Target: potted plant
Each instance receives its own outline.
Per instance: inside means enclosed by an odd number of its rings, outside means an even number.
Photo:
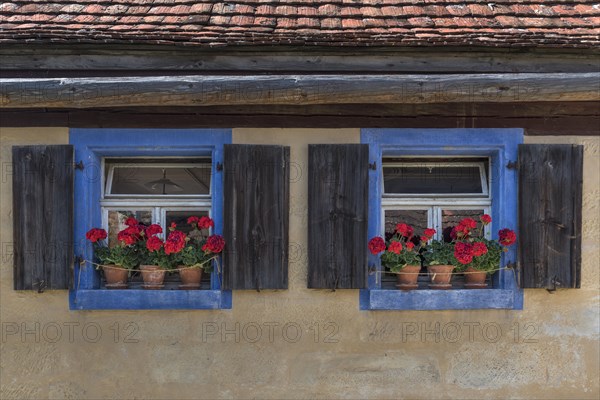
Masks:
[[[402,223],[398,223],[394,233],[387,243],[380,237],[375,237],[370,240],[368,246],[372,254],[376,255],[383,252],[380,258],[383,265],[393,273],[397,274],[398,283],[395,285],[400,289],[407,290],[416,289],[418,286],[417,281],[421,266],[421,259],[420,254],[421,250],[433,236],[435,233],[435,229],[425,229],[424,234],[419,238],[414,238],[414,228],[408,224]]]
[[[225,244],[223,237],[219,235],[212,235],[205,238],[201,231],[214,227],[214,221],[210,218],[205,216],[201,217],[191,216],[187,221],[193,228],[189,235],[190,239],[180,253],[178,269],[181,281],[180,289],[199,289],[203,271],[212,272],[212,261],[223,251]]]
[[[482,225],[478,232],[473,232],[477,225],[473,219],[465,219],[460,222],[458,226],[454,228],[451,235],[455,239],[454,248],[454,256],[461,270],[464,270],[465,280],[465,288],[483,288],[487,287],[486,279],[487,275],[499,268],[502,251],[507,251],[506,247],[515,243],[516,239],[516,234],[512,230],[505,228],[500,230],[498,234],[499,240],[490,240],[483,237],[483,230],[486,225],[490,224],[492,220],[489,215],[485,214],[480,217]]]
[[[423,255],[431,281],[428,288],[435,289],[448,289],[452,287],[450,283],[453,271],[455,267],[456,260],[454,256],[454,248],[453,243],[447,242],[443,240],[432,240],[428,245],[426,250]]]
[[[162,232],[162,228],[158,225],[154,225],[156,228],[146,233],[144,242],[142,262],[140,268],[144,284],[143,289],[160,289],[163,287],[164,277],[166,272],[174,269],[177,265],[180,254],[189,239],[183,232],[176,230],[176,223],[170,225],[168,238],[164,241],[156,235]]]
[[[131,245],[121,240],[116,246],[110,247],[106,244],[107,232],[103,229],[97,228],[93,228],[86,233],[86,239],[93,243],[95,257],[99,262],[98,269],[102,268],[106,281],[106,288],[111,289],[126,289],[129,272],[138,264],[138,255],[135,248]]]

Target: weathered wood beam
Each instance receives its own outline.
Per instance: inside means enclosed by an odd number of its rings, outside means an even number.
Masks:
[[[600,73],[546,74],[528,74],[380,75],[241,75],[122,77],[70,78],[12,78],[0,79],[0,103],[4,108],[57,107],[88,108],[93,107],[223,105],[300,105],[323,104],[384,103],[401,104],[475,102],[491,102],[508,103],[534,101],[600,101]]]
[[[378,105],[303,106],[299,107],[284,106],[190,107],[164,107],[106,109],[5,109],[0,112],[0,127],[11,127],[54,126],[100,128],[116,127],[127,128],[182,128],[259,127],[348,128],[371,127],[423,128],[524,128],[527,135],[600,135],[600,114],[596,103],[588,102],[540,103],[502,104],[496,103],[465,105],[460,104],[434,105],[382,105],[378,111]]]
[[[596,72],[600,63],[600,54],[586,53],[521,53],[457,51],[423,50],[417,52],[397,51],[393,52],[374,49],[364,49],[360,51],[316,52],[245,52],[190,51],[185,49],[167,50],[145,50],[136,49],[103,51],[99,50],[60,51],[55,48],[17,49],[0,48],[0,69],[3,73],[28,70],[47,71],[75,70],[84,71],[115,71],[120,70],[151,71],[186,71],[190,72],[241,71],[260,73],[277,71],[281,73],[290,73],[326,71],[336,73],[363,72],[382,73],[550,73]]]

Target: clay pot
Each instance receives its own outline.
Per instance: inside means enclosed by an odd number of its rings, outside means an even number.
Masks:
[[[434,265],[432,266],[428,266],[428,272],[431,279],[431,283],[429,284],[429,288],[434,289],[448,289],[452,287],[450,283],[453,274],[451,274],[455,267],[452,265]]]
[[[128,270],[120,266],[116,265],[106,265],[102,267],[106,281],[106,288],[111,289],[123,289],[127,288]]]
[[[141,286],[145,289],[160,289],[164,286],[163,284],[165,273],[159,266],[153,265],[141,265],[140,268],[142,276],[144,283],[145,284]]]
[[[473,289],[476,288],[483,288],[487,287],[486,279],[487,273],[484,271],[480,271],[472,267],[468,267],[465,271],[466,273],[464,274],[465,278],[465,288]]]
[[[180,278],[182,283],[179,287],[181,289],[199,289],[203,271],[203,269],[199,267],[192,268],[184,265],[181,265],[177,267],[179,271]]]
[[[418,286],[417,281],[421,267],[420,265],[407,265],[399,271],[397,276],[398,282],[396,285],[399,289],[406,290],[416,289]]]

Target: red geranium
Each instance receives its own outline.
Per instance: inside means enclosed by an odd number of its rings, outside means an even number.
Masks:
[[[211,218],[206,216],[203,216],[199,219],[198,224],[198,228],[201,229],[209,229],[210,227],[214,227],[214,222]]]
[[[186,241],[187,236],[183,232],[179,231],[172,231],[169,235],[167,239],[164,244],[165,252],[168,255],[174,253],[179,253],[185,247]]]
[[[222,252],[225,246],[225,242],[224,238],[220,235],[212,235],[207,238],[207,242],[203,245],[202,250],[206,252],[209,251],[209,252],[217,254]]]
[[[396,225],[396,231],[402,235],[403,237],[410,238],[413,236],[414,230],[410,225],[404,223],[400,223]]]
[[[196,226],[200,218],[196,216],[192,216],[187,219],[187,224],[194,226]]]
[[[428,228],[424,230],[423,234],[428,237],[430,238],[434,236],[436,232],[436,230],[431,228]]]
[[[368,247],[370,251],[373,255],[376,255],[384,251],[385,251],[386,247],[384,239],[380,237],[374,237],[369,241],[368,246]]]
[[[155,235],[162,233],[163,231],[161,226],[157,224],[152,224],[144,229],[145,235],[149,238]]]
[[[458,262],[465,265],[471,263],[473,259],[473,247],[471,244],[463,242],[457,242],[455,245],[454,256]]]
[[[409,241],[405,244],[406,248],[410,251],[411,249],[412,251],[415,245],[414,244],[414,243]]]
[[[506,228],[499,231],[499,240],[500,244],[505,246],[509,246],[515,243],[516,239],[516,235],[515,232],[507,228]]]
[[[131,227],[139,225],[139,223],[134,217],[130,217],[125,221],[125,225]]]
[[[118,233],[117,238],[119,241],[124,243],[127,245],[131,245],[135,244],[138,240],[136,236],[129,234],[124,231],[122,231]]]
[[[477,257],[481,256],[487,253],[488,249],[485,243],[479,242],[475,242],[472,246],[472,254]]]
[[[490,215],[486,214],[483,214],[480,218],[480,219],[484,225],[491,223],[492,219]]]
[[[400,253],[402,249],[402,244],[398,241],[392,241],[389,245],[387,250],[390,252],[397,254],[401,254]]]
[[[161,239],[156,236],[151,236],[146,243],[146,245],[147,249],[151,252],[159,251],[162,247],[164,243]]]
[[[477,225],[476,221],[470,218],[464,218],[464,219],[460,221],[459,225],[461,225],[469,229],[474,229],[478,226]]]
[[[95,243],[99,241],[99,240],[103,240],[107,238],[107,232],[103,229],[95,228],[93,228],[86,233],[86,237],[90,242]]]

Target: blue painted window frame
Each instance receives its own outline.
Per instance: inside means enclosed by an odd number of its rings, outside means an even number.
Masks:
[[[153,157],[168,156],[173,157],[212,156],[212,216],[215,222],[215,233],[222,233],[223,219],[223,183],[222,174],[217,168],[217,164],[223,164],[223,145],[233,142],[231,129],[90,129],[78,128],[70,130],[69,141],[73,145],[76,162],[83,161],[84,171],[76,170],[74,186],[74,232],[76,255],[88,260],[93,260],[93,246],[85,239],[85,234],[90,228],[101,226],[101,210],[100,203],[102,190],[101,161],[103,157],[133,157],[144,156]],[[116,309],[232,309],[232,291],[221,290],[218,273],[211,274],[211,290],[173,290],[151,291],[141,289],[115,290],[100,289],[100,276],[92,264],[75,265],[73,288],[69,293],[70,310]]]
[[[484,156],[491,158],[492,222],[491,231],[495,239],[499,229],[506,227],[516,230],[518,226],[517,203],[517,170],[505,168],[508,162],[517,160],[518,145],[523,143],[523,129],[378,129],[370,128],[361,130],[361,142],[369,145],[369,163],[376,163],[376,170],[369,170],[369,213],[368,234],[369,238],[379,235],[381,228],[381,202],[383,186],[382,160],[383,156],[438,156],[442,155],[455,156]],[[493,274],[493,289],[461,289],[444,291],[432,290],[419,290],[407,291],[382,289],[380,276],[382,268],[378,257],[369,254],[368,265],[375,267],[377,273],[368,275],[368,288],[360,290],[360,310],[433,310],[456,309],[508,309],[521,310],[523,306],[523,292],[518,286],[514,270],[502,270]],[[502,265],[511,262],[516,262],[516,246],[510,246],[508,252],[503,254]]]

